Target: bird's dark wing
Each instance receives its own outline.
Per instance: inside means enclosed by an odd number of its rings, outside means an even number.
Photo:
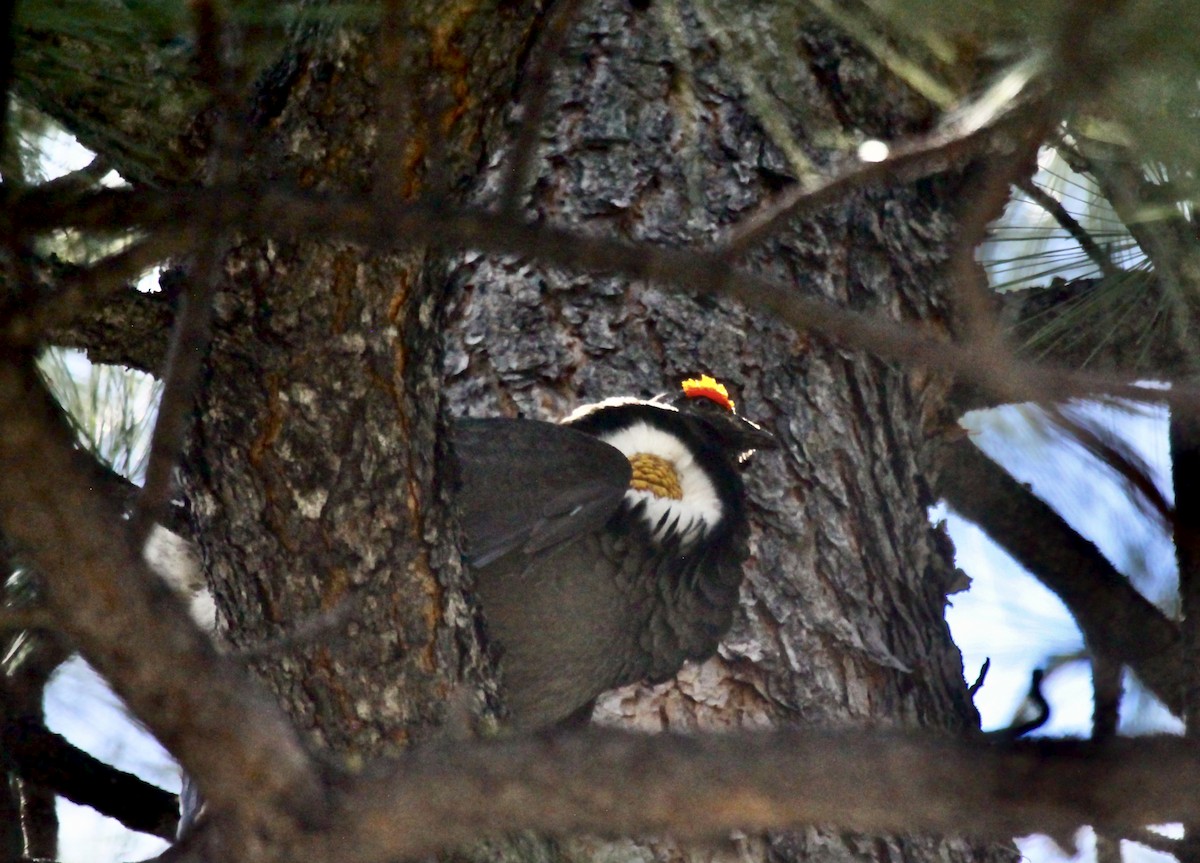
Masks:
[[[451,426],[453,444],[459,463],[461,484],[459,496],[470,564],[479,568],[514,550],[535,553],[602,527],[616,509],[629,485],[632,468],[622,452],[590,435],[554,423],[531,420],[495,419],[456,419]]]

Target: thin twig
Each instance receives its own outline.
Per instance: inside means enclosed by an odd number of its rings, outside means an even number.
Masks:
[[[990,657],[985,659],[982,665],[975,681],[968,689],[968,698],[973,699],[984,685],[990,668]]]
[[[96,155],[86,166],[58,177],[40,185],[39,189],[43,194],[63,196],[65,205],[73,197],[85,192],[113,170],[110,161],[103,156]]]
[[[1098,743],[1102,743],[1112,739],[1117,733],[1119,724],[1123,668],[1121,662],[1114,657],[1108,655],[1106,651],[1089,644],[1091,659],[1094,699],[1092,730],[1092,739]]]
[[[1009,726],[985,733],[985,738],[995,743],[1011,742],[1043,726],[1049,720],[1051,713],[1050,706],[1042,690],[1044,671],[1036,668],[1032,673],[1025,703],[1032,703],[1035,712],[1030,718],[1014,722]]]
[[[1031,120],[1018,134],[1019,142],[1010,153],[984,160],[981,174],[963,196],[966,205],[961,209],[956,222],[957,230],[948,268],[950,293],[957,319],[955,329],[960,341],[970,346],[998,368],[1008,364],[1012,354],[1004,343],[995,296],[988,285],[986,273],[975,257],[975,250],[985,241],[991,222],[1000,215],[1009,198],[1012,183],[1032,169],[1037,148],[1047,124],[1045,117],[1039,117],[1040,122]]]
[[[1126,439],[1090,419],[1075,405],[1057,406],[1042,408],[1050,422],[1061,428],[1069,440],[1079,446],[1089,455],[1111,471],[1125,486],[1131,500],[1144,513],[1166,531],[1174,531],[1176,520],[1174,506],[1157,486],[1151,466]]]
[[[777,231],[787,222],[836,202],[849,192],[894,179],[916,179],[944,171],[957,161],[979,153],[987,148],[993,130],[983,129],[961,138],[939,131],[906,145],[894,147],[887,159],[876,162],[855,161],[850,168],[810,185],[797,184],[780,193],[766,203],[755,213],[737,222],[729,231],[721,247],[731,259],[739,257]]]
[[[1166,836],[1146,828],[1136,828],[1126,832],[1123,838],[1137,843],[1154,850],[1169,854],[1175,854],[1182,840]]]
[[[969,158],[995,148],[1007,140],[1011,127],[1022,128],[1021,115],[1027,106],[1021,100],[1013,99],[980,120],[969,107],[960,112],[957,119],[923,137],[894,145],[886,159],[875,162],[856,161],[850,168],[813,184],[799,183],[770,200],[756,213],[740,221],[731,228],[721,249],[732,259],[740,256],[791,220],[838,200],[848,192],[890,180],[913,180],[943,171]]]
[[[1074,240],[1099,269],[1104,277],[1114,277],[1122,272],[1112,261],[1108,255],[1095,241],[1087,230],[1069,213],[1064,205],[1051,194],[1040,187],[1031,179],[1021,179],[1015,185],[1056,221]]]
[[[312,642],[346,623],[359,606],[358,596],[348,596],[326,611],[311,616],[290,627],[287,632],[277,637],[243,648],[231,651],[229,655],[241,660],[250,660],[278,654]]]
[[[129,528],[133,543],[140,548],[154,524],[168,507],[172,494],[174,467],[184,444],[211,337],[212,306],[221,272],[220,266],[229,229],[224,204],[219,198],[198,213],[198,251],[192,264],[189,281],[190,290],[182,297],[167,358],[162,395],[148,453],[144,484]],[[211,159],[212,173],[216,186],[234,185],[238,172],[237,157],[244,144],[244,134],[233,125],[240,98],[233,73],[223,62],[224,26],[213,0],[197,0],[192,7],[196,18],[197,44],[201,78],[216,97],[218,110]]]
[[[218,238],[214,237],[199,257],[193,270],[193,293],[182,297],[167,358],[163,390],[148,455],[144,482],[129,528],[135,547],[140,547],[155,522],[159,521],[169,504],[172,493],[174,466],[186,435],[211,333],[211,305],[218,273],[221,250]]]

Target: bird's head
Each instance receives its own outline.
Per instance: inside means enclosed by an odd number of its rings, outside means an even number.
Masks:
[[[745,466],[756,450],[777,446],[774,437],[756,424],[738,415],[727,388],[708,375],[684,381],[677,395],[660,395],[650,400],[617,398],[582,407],[564,420],[564,424],[596,436],[625,455],[634,470],[627,497],[632,505],[640,505],[656,535],[676,534],[684,546],[743,520],[744,493],[738,469]]]
[[[684,379],[680,386],[680,394],[672,401],[672,405],[683,414],[693,417],[723,450],[735,456],[739,464],[746,464],[757,450],[777,448],[776,438],[756,423],[739,415],[727,387],[706,373],[697,378]]]

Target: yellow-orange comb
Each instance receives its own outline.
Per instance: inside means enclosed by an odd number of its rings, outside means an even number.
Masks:
[[[731,413],[736,413],[734,402],[730,399],[727,388],[714,378],[706,374],[703,374],[698,378],[684,380],[681,385],[686,398],[706,398],[720,405]]]

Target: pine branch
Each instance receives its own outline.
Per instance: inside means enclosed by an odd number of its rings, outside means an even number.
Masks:
[[[58,122],[88,148],[100,155],[127,180],[158,186],[177,184],[191,176],[199,165],[189,150],[189,136],[204,95],[189,67],[189,53],[176,40],[170,24],[159,26],[145,17],[158,8],[155,4],[115,5],[97,0],[81,0],[68,6],[36,0],[20,4],[14,47],[15,93],[20,99]]]
[[[49,731],[40,723],[26,719],[5,722],[0,729],[0,742],[7,758],[13,762],[23,782],[30,783],[116,819],[130,829],[173,840],[178,819],[178,802],[175,795],[156,787],[133,775],[119,770],[78,749],[59,735]]]
[[[171,302],[162,294],[146,294],[130,287],[108,295],[103,302],[48,329],[43,336],[48,344],[83,350],[91,362],[122,365],[156,375],[161,373],[167,351],[167,343],[174,314]]]
[[[1000,294],[1001,314],[1023,359],[1075,368],[1087,368],[1099,373],[1120,373],[1134,377],[1165,379],[1173,377],[1182,366],[1183,354],[1176,345],[1164,316],[1161,288],[1150,273],[1129,273],[1118,284],[1108,284],[1098,279],[1056,280],[1047,286]]]
[[[9,349],[0,353],[0,528],[43,577],[46,602],[66,634],[137,715],[201,785],[215,806],[248,813],[276,807],[303,808],[317,795],[311,764],[291,726],[285,721],[275,704],[218,652],[206,636],[195,627],[178,597],[149,570],[128,542],[126,531],[113,505],[93,490],[69,429],[45,406],[49,397],[29,360]]]
[[[646,735],[596,729],[565,735],[469,744],[445,744],[409,753],[348,785],[343,803],[346,827],[364,839],[338,852],[343,863],[420,856],[481,836],[521,827],[558,834],[585,832],[613,836],[665,831],[680,839],[713,837],[735,827],[749,830],[819,824],[866,833],[917,832],[1004,838],[1036,831],[1066,836],[1082,824],[1119,829],[1186,819],[1195,813],[1200,792],[1200,752],[1181,738],[1120,739],[1103,746],[1062,739],[1023,742],[1001,747],[894,732],[801,730],[704,736]]]
[[[1058,514],[965,439],[949,447],[938,490],[952,509],[980,527],[1026,569],[1062,599],[1078,623],[1090,647],[1104,650],[1111,658],[1129,665],[1144,683],[1177,715],[1183,708],[1186,665],[1178,628],[1132,587],[1091,542],[1078,535]]]

